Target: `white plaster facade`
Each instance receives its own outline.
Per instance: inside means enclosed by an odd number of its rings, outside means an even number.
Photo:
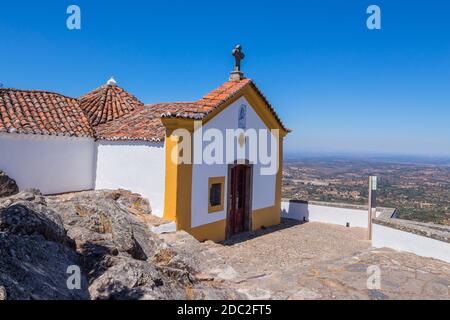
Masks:
[[[166,153],[164,142],[131,141],[109,141],[103,140],[95,141],[91,138],[72,138],[26,134],[1,134],[0,139],[0,168],[17,181],[20,189],[37,188],[45,194],[51,194],[94,189],[126,189],[140,194],[149,200],[154,214],[162,217],[164,212],[165,170]],[[208,213],[208,202],[204,199],[208,192],[208,179],[212,177],[225,176],[225,187],[228,182],[228,163],[232,163],[240,157],[237,151],[232,159],[224,159],[226,163],[210,165],[205,163],[193,165],[192,188],[192,227],[195,227],[226,219],[227,205],[225,200],[223,212]],[[273,154],[274,167],[278,168],[278,139],[272,135],[264,123],[247,100],[243,96],[221,112],[194,134],[194,143],[201,140],[200,134],[209,129],[219,130],[225,139],[227,129],[237,129],[239,108],[243,105],[247,105],[246,128],[267,130],[265,141],[267,145],[265,154],[269,155]],[[251,211],[275,206],[276,174],[263,175],[261,169],[270,165],[264,165],[258,160],[254,162],[252,179],[253,191]],[[203,142],[200,151],[194,144],[194,160],[210,142]],[[247,140],[244,150],[249,150],[249,140]],[[226,155],[226,143],[224,143],[222,152]],[[249,160],[248,154],[244,157]]]
[[[162,217],[164,210],[165,168],[165,149],[164,142],[126,141],[99,141],[96,143],[97,151],[97,159],[95,183],[95,189],[126,189],[140,194],[144,197],[150,200],[153,214]]]
[[[0,134],[0,169],[14,179],[21,190],[32,188],[37,188],[44,194],[55,194],[96,189],[126,189],[140,194],[149,200],[154,214],[162,217],[164,210],[165,171],[165,148],[163,142],[127,141],[99,141],[95,142],[93,138],[81,138],[26,134]]]
[[[74,191],[89,190],[94,188],[95,160],[95,143],[93,138],[86,138],[60,137],[62,136],[9,134],[0,134],[0,169],[15,180],[21,190],[32,188],[39,188],[43,194],[54,194]]]
[[[391,248],[398,251],[403,251],[413,253],[420,256],[433,258],[442,260],[450,263],[450,244],[446,242],[441,241],[396,229],[377,224],[373,224],[373,234],[372,245],[376,248]]]
[[[226,219],[227,203],[225,198],[223,211],[212,213],[208,213],[208,201],[205,201],[205,197],[208,193],[208,179],[211,177],[225,177],[225,189],[228,184],[228,164],[234,162],[238,157],[238,152],[235,152],[233,159],[225,159],[223,164],[218,164],[210,165],[205,163],[197,164],[196,163],[204,149],[204,147],[212,142],[205,142],[199,147],[198,141],[202,141],[201,136],[209,129],[215,129],[220,131],[225,139],[227,129],[238,129],[239,110],[242,105],[246,105],[246,129],[267,129],[267,136],[268,154],[271,154],[270,144],[275,143],[274,147],[276,151],[274,156],[275,166],[277,166],[279,161],[278,152],[278,139],[269,139],[273,135],[248,101],[243,97],[241,97],[213,118],[202,127],[202,131],[198,130],[194,131],[194,162],[192,172],[192,192],[191,207],[192,217],[191,226],[192,228]],[[275,205],[276,184],[276,173],[269,175],[265,175],[261,174],[261,169],[268,166],[262,165],[260,161],[256,161],[253,168],[253,183],[252,210],[267,208]],[[222,153],[225,158],[226,152],[226,143],[224,143]],[[245,147],[248,151],[248,139]]]
[[[306,221],[327,223],[345,226],[349,223],[350,227],[368,228],[368,214],[367,210],[334,207],[318,205],[314,205],[306,203],[302,203],[293,201],[283,201],[281,205],[282,217],[302,221],[305,217]]]
[[[373,223],[372,228],[372,246],[376,248],[390,248],[398,251],[409,252],[419,256],[435,258],[443,261],[450,262],[450,244],[446,242],[385,226],[379,224]],[[335,207],[328,206],[314,205],[292,201],[282,201],[281,208],[281,213],[282,217],[301,221],[305,218],[308,221],[326,223],[344,226],[349,222],[351,227],[356,227],[367,228],[368,224],[368,212],[365,210]]]

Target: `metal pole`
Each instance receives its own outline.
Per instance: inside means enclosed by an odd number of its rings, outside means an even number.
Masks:
[[[369,181],[368,200],[368,240],[372,240],[372,178],[373,177],[369,176]]]
[[[372,241],[373,233],[373,227],[372,220],[376,217],[377,199],[377,177],[375,176],[370,176],[369,179],[369,183],[368,204],[368,239]]]

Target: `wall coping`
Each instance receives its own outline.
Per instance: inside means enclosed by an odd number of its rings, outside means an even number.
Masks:
[[[298,199],[288,199],[284,198],[281,202],[287,202],[313,205],[330,207],[339,208],[368,211],[368,206],[366,205],[360,205],[340,203],[335,203],[316,201],[309,201]],[[377,212],[379,215],[377,216],[387,216],[392,217],[395,213],[396,209],[392,208],[381,207],[377,207]]]
[[[59,135],[55,134],[49,135],[45,134],[23,133],[10,133],[0,132],[0,138],[2,137],[10,139],[19,140],[30,140],[45,141],[52,140],[57,141],[55,140],[62,141],[72,141],[95,142],[95,140],[93,137],[85,136],[72,136],[60,134]]]
[[[441,225],[430,223],[425,223],[407,220],[399,219],[395,219],[377,218],[373,220],[373,223],[379,225],[396,229],[402,231],[415,234],[421,236],[434,239],[440,241],[450,243],[450,226]]]
[[[450,243],[450,226],[448,226],[430,223],[426,223],[409,220],[399,219],[395,218],[396,208],[377,207],[377,217],[372,220],[373,223],[379,225],[422,236],[444,242]],[[334,203],[315,201],[308,201],[297,199],[289,199],[283,198],[282,202],[296,203],[310,205],[314,205],[338,208],[342,208],[368,211],[368,205],[358,205],[339,203]]]

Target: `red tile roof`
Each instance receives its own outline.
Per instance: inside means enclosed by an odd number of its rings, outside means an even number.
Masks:
[[[91,123],[94,126],[106,123],[110,121],[116,120],[142,107],[143,103],[134,96],[118,86],[114,84],[106,84],[90,92],[79,98],[80,104],[82,108],[88,116]]]
[[[96,134],[99,139],[110,140],[134,140],[157,141],[164,141],[165,137],[165,127],[161,121],[161,115],[165,112],[171,111],[175,113],[189,110],[194,111],[198,109],[198,107],[195,103],[185,102],[179,102],[175,103],[163,103],[151,105],[146,105],[131,113],[121,118],[95,127]]]
[[[43,134],[62,134],[74,136],[93,136],[98,139],[111,140],[130,140],[163,141],[165,137],[165,128],[160,118],[185,118],[201,120],[206,117],[209,113],[225,104],[241,93],[248,86],[252,86],[266,103],[282,128],[286,129],[270,104],[253,82],[249,78],[239,81],[229,81],[210,92],[198,101],[189,102],[164,103],[149,105],[145,105],[135,97],[116,85],[110,84],[100,87],[81,97],[77,100],[60,95],[41,91],[23,91],[2,89],[0,99],[0,132],[36,133]]]
[[[9,133],[31,134],[54,135],[81,137],[93,137],[93,131],[86,116],[80,107],[77,100],[55,93],[44,91],[34,91],[11,89],[0,89],[0,132]]]
[[[209,113],[225,104],[241,93],[246,87],[250,86],[260,95],[281,127],[289,133],[290,129],[286,128],[270,103],[251,79],[244,79],[239,81],[230,81],[226,82],[206,95],[201,99],[194,103],[198,106],[197,110],[181,110],[175,113],[170,111],[163,114],[162,117],[176,117],[198,119],[202,119],[208,115]]]

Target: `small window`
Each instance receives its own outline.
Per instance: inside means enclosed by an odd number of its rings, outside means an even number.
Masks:
[[[224,191],[225,177],[215,177],[209,178],[208,201],[208,212],[211,213],[222,211],[224,210]]]
[[[221,196],[222,184],[218,183],[211,185],[210,194],[210,206],[217,206],[221,205]]]

